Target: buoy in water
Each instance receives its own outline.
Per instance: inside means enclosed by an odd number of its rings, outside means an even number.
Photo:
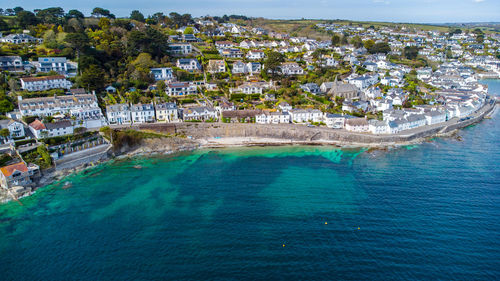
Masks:
[[[358,227],[358,230],[360,230],[360,227]]]
[[[284,244],[281,246],[285,247],[285,244]]]
[[[326,225],[329,223],[325,222],[325,226]]]

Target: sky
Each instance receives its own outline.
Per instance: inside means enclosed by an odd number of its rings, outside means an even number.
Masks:
[[[71,9],[76,9],[88,16],[94,7],[101,7],[109,10],[118,17],[128,16],[132,10],[140,10],[145,16],[159,12],[166,14],[171,12],[188,13],[196,17],[207,15],[218,16],[234,14],[275,19],[343,19],[363,21],[380,21],[426,23],[487,22],[500,22],[500,0],[162,0],[87,0],[83,1],[53,0],[40,1],[36,0],[0,0],[0,7],[5,9],[20,6],[27,10],[32,10],[37,8],[62,7],[67,11]]]

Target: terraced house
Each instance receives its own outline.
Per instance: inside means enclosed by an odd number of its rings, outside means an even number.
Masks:
[[[20,78],[21,84],[21,89],[29,91],[43,91],[53,89],[70,89],[72,85],[71,81],[66,80],[65,76],[61,75],[54,75],[56,76],[34,77],[26,77]]]

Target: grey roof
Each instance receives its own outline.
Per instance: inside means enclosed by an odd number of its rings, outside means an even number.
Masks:
[[[155,108],[158,110],[159,109],[177,109],[177,105],[174,103],[163,103],[159,104],[156,104]]]
[[[129,110],[129,105],[127,104],[112,104],[114,105],[110,105],[106,106],[106,111],[109,112],[127,111]]]
[[[38,60],[38,62],[43,63],[54,63],[52,62],[59,63],[66,63],[67,61],[66,57],[39,57]]]
[[[70,121],[66,120],[62,121],[60,121],[52,123],[48,123],[44,124],[47,130],[57,129],[59,128],[63,128],[72,127],[72,125]]]
[[[11,62],[17,60],[21,60],[21,57],[19,56],[0,56],[0,62]]]

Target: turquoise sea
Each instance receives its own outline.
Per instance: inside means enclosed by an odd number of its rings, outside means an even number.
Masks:
[[[344,149],[329,147],[277,147],[210,150],[159,157],[110,162],[41,189],[33,196],[21,200],[23,205],[13,202],[0,206],[0,280],[499,280],[500,275],[500,116],[497,112],[493,117],[459,132],[460,138],[437,138],[422,144],[386,150]],[[491,92],[500,93],[500,82],[488,81]],[[70,188],[62,188],[67,181],[72,183]]]

